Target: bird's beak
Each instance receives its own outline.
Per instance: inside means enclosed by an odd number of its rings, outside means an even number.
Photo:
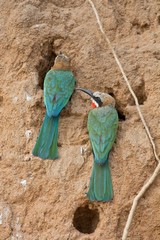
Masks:
[[[91,95],[91,99],[92,98],[97,102],[98,106],[102,106],[102,102],[100,98],[93,95],[95,94],[90,90],[89,90],[82,88],[76,88],[76,90],[79,90],[89,95],[90,97]]]
[[[93,97],[93,92],[90,90],[89,90],[82,88],[76,88],[76,90],[79,90],[87,94],[93,98],[94,96]]]

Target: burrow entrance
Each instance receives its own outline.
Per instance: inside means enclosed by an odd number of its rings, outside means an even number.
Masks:
[[[93,233],[96,229],[99,222],[99,213],[97,209],[89,209],[89,207],[87,204],[86,206],[82,206],[77,208],[74,214],[73,221],[73,225],[78,231],[82,233],[89,234]]]
[[[117,110],[118,114],[119,121],[125,121],[126,119],[126,118],[123,112],[119,110]]]
[[[122,110],[122,108],[121,110],[117,104],[116,103],[116,108],[118,115],[119,121],[125,121],[126,119],[126,117]],[[115,100],[115,97],[113,93],[111,92],[109,92],[109,95],[113,97]]]
[[[36,67],[38,74],[38,84],[41,89],[43,89],[44,80],[46,73],[50,70],[54,63],[54,61],[56,57],[57,56],[53,50],[53,43],[51,42],[47,42],[43,44],[43,50],[41,52],[41,57],[39,61],[39,62]]]

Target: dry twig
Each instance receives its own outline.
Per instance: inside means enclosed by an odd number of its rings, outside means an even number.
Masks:
[[[158,162],[158,164],[155,170],[149,180],[143,186],[139,192],[133,200],[133,203],[130,211],[128,217],[124,230],[122,238],[122,240],[126,240],[127,238],[129,227],[130,227],[134,212],[135,212],[138,202],[143,195],[149,187],[153,182],[157,176],[160,170],[160,160],[156,151],[156,149],[155,144],[151,135],[148,127],[145,121],[139,106],[138,100],[129,82],[121,64],[114,49],[111,44],[110,40],[109,39],[106,35],[103,29],[98,13],[95,7],[95,6],[91,0],[88,0],[88,1],[92,7],[93,10],[96,16],[96,19],[99,26],[101,32],[109,46],[111,50],[117,64],[120,70],[127,85],[130,92],[134,99],[138,113],[143,124],[149,139],[153,149],[154,155],[156,159]]]

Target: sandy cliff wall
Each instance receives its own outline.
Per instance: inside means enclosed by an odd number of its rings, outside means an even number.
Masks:
[[[102,37],[97,25],[91,6],[84,0],[69,1],[49,0],[12,0],[8,1],[0,0],[0,7],[1,14],[0,21],[0,101],[1,119],[0,130],[1,134],[0,177],[0,240],[7,240],[62,240],[73,239],[117,240],[121,239],[124,226],[134,197],[155,168],[156,164],[146,133],[137,113],[135,104],[107,45]],[[74,94],[68,107],[63,113],[60,120],[59,135],[59,150],[61,158],[55,161],[43,161],[37,158],[31,158],[30,154],[35,142],[44,117],[45,109],[43,103],[43,80],[46,72],[52,65],[55,57],[60,50],[66,52],[72,59],[73,70],[77,80],[77,85],[91,89],[110,93],[115,97],[120,119],[117,139],[110,156],[111,167],[115,199],[109,203],[90,203],[84,195],[88,188],[93,156],[87,153],[83,158],[80,153],[80,147],[85,148],[88,141],[88,137],[86,128],[87,114],[90,108],[90,100],[82,94]],[[153,136],[159,153],[160,151],[160,47],[160,0],[143,0],[139,1],[127,0],[100,0],[94,0],[105,30],[117,53],[132,86],[137,95],[142,111]],[[133,240],[160,240],[160,180],[158,176],[154,183],[141,200],[136,211],[129,234],[128,239]]]

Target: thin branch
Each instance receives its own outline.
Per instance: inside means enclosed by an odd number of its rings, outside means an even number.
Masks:
[[[158,175],[160,171],[160,163],[158,163],[158,164],[149,180],[145,183],[139,192],[133,200],[133,203],[130,211],[128,217],[127,222],[124,229],[123,233],[122,240],[126,240],[127,238],[128,232],[133,216],[133,215],[138,204],[138,202],[144,194],[146,191],[154,181],[155,179]]]
[[[137,206],[138,202],[149,187],[154,181],[160,171],[160,160],[156,151],[156,149],[155,144],[151,135],[148,127],[141,112],[137,97],[136,96],[128,80],[120,62],[115,51],[114,50],[109,39],[106,35],[103,29],[98,13],[92,1],[90,0],[87,1],[91,4],[91,5],[94,12],[96,16],[97,22],[102,33],[110,48],[112,52],[116,62],[120,70],[127,85],[129,90],[135,101],[136,107],[141,120],[143,124],[149,139],[153,149],[154,155],[156,159],[158,162],[158,164],[150,178],[143,186],[139,192],[133,200],[133,203],[130,211],[128,217],[123,233],[122,240],[126,240],[127,238],[128,233],[133,217],[135,211]]]

